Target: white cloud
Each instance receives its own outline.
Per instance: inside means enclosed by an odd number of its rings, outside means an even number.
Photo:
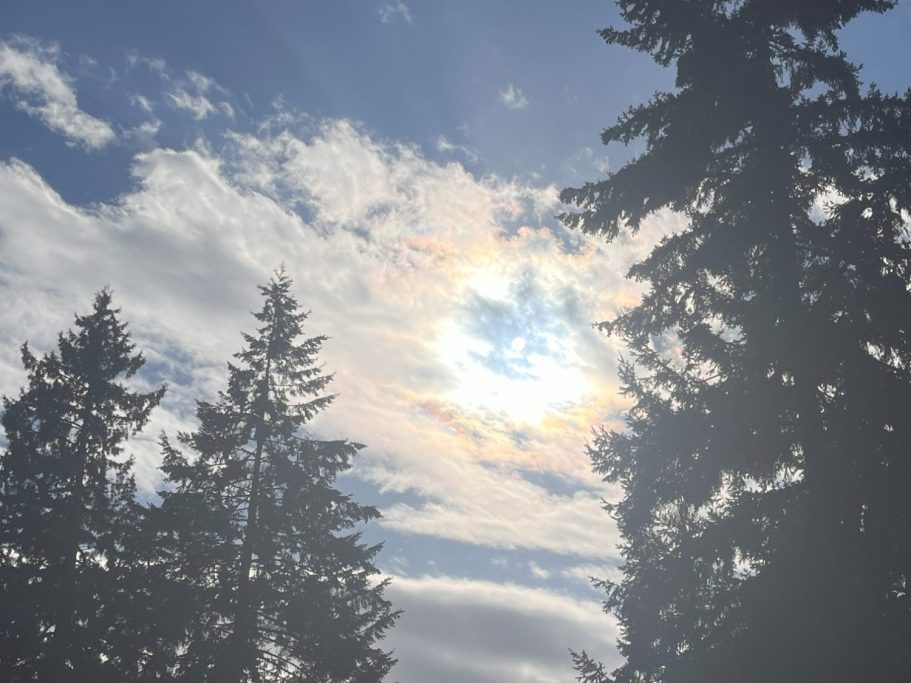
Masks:
[[[140,109],[145,113],[152,114],[154,109],[152,102],[146,97],[140,94],[132,93],[127,96],[128,101],[134,106],[138,107]]]
[[[507,109],[514,110],[520,110],[524,109],[528,106],[529,102],[521,89],[513,84],[509,83],[504,89],[500,91],[499,96],[500,101]]]
[[[387,596],[404,612],[386,643],[402,655],[389,677],[404,683],[464,683],[498,683],[505,680],[526,683],[565,683],[573,675],[568,649],[585,649],[611,668],[619,663],[614,646],[617,636],[616,622],[603,613],[597,603],[580,601],[558,593],[515,585],[441,577],[406,578],[394,577]]]
[[[444,136],[439,136],[435,142],[435,146],[438,152],[445,153],[456,153],[461,155],[464,159],[470,163],[478,162],[479,156],[476,150],[465,146],[454,143]]]
[[[17,108],[42,121],[50,129],[63,135],[69,144],[82,146],[88,149],[99,149],[114,141],[117,135],[107,122],[84,112],[79,106],[71,78],[61,71],[58,66],[59,51],[56,46],[43,44],[31,38],[20,37],[0,42],[0,91],[5,91]]]
[[[357,471],[387,491],[413,494],[409,503],[389,506],[384,523],[393,529],[503,548],[534,548],[601,559],[614,557],[614,528],[599,506],[599,496],[608,494],[591,473],[582,447],[590,426],[607,418],[619,405],[613,371],[616,350],[587,326],[637,296],[622,276],[639,247],[619,244],[606,251],[596,241],[578,238],[568,251],[561,236],[540,225],[556,210],[555,190],[491,177],[477,178],[458,164],[437,165],[411,146],[376,141],[348,121],[325,121],[306,137],[285,129],[277,135],[232,134],[222,151],[153,149],[135,157],[134,186],[114,203],[84,208],[68,205],[31,167],[17,161],[0,165],[0,358],[0,392],[12,393],[22,380],[16,349],[27,338],[40,350],[51,347],[56,332],[70,324],[72,311],[84,311],[96,289],[111,284],[141,347],[171,390],[140,443],[139,480],[145,491],[155,487],[158,430],[188,425],[196,398],[212,397],[223,378],[224,364],[240,343],[239,330],[251,328],[248,312],[257,308],[257,285],[282,261],[296,280],[300,301],[313,310],[309,331],[332,336],[321,358],[336,374],[337,403],[314,425],[323,434],[349,437],[367,443]],[[465,375],[441,355],[441,341],[480,291],[488,292],[492,275],[510,284],[531,278],[553,317],[566,322],[558,343],[567,350],[567,368],[587,379],[577,400],[545,414],[534,424],[522,424],[505,413],[453,403]],[[557,473],[580,490],[560,493],[528,473]],[[674,223],[666,217],[654,224],[655,235]],[[532,327],[550,323],[536,314],[526,321]]]
[[[530,561],[528,564],[529,572],[535,579],[544,580],[548,579],[552,576],[552,572],[543,567],[535,561]]]
[[[556,495],[507,468],[496,470],[468,461],[441,459],[430,462],[419,469],[412,469],[410,452],[365,475],[381,486],[419,492],[424,498],[420,505],[396,504],[384,510],[383,526],[397,531],[448,539],[495,548],[543,550],[560,554],[607,559],[617,557],[617,538],[613,526],[601,508],[599,495],[583,492],[571,495]]]
[[[609,157],[605,154],[598,154],[590,147],[585,146],[579,149],[562,162],[560,169],[562,175],[571,183],[576,183],[578,178],[589,178],[595,173],[603,175],[610,171]]]
[[[174,107],[191,113],[196,120],[202,120],[218,112],[222,113],[231,118],[235,117],[233,107],[226,101],[213,101],[210,95],[225,92],[214,80],[195,71],[189,70],[185,78],[175,80],[173,88],[165,93]]]
[[[402,18],[407,24],[412,25],[413,21],[410,10],[403,0],[396,0],[393,2],[386,2],[378,8],[381,23],[390,23],[398,16]]]
[[[157,143],[156,137],[161,127],[161,121],[157,119],[151,119],[140,124],[124,132],[123,135],[124,140],[132,144],[134,148],[142,150],[148,150],[154,148]]]
[[[170,80],[169,69],[166,60],[160,57],[151,58],[143,56],[135,51],[129,51],[126,56],[126,61],[128,69],[133,69],[140,65],[144,66],[163,80]]]
[[[206,118],[218,110],[209,99],[203,95],[196,95],[190,94],[185,88],[177,88],[166,93],[172,104],[175,108],[190,112],[196,120],[201,120]]]

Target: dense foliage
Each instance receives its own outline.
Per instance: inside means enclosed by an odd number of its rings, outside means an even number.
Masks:
[[[197,432],[180,435],[180,444],[194,455],[190,459],[164,439],[164,468],[168,483],[158,520],[161,529],[155,546],[161,550],[166,576],[185,599],[187,632],[177,648],[177,679],[191,681],[306,681],[310,683],[364,683],[380,681],[395,660],[374,645],[397,617],[382,594],[387,581],[378,581],[372,561],[380,547],[364,545],[353,527],[378,516],[376,509],[360,505],[332,486],[336,475],[348,468],[360,445],[345,441],[323,441],[312,438],[303,427],[334,398],[323,393],[330,379],[315,362],[324,337],[300,338],[307,314],[300,311],[287,277],[281,274],[262,290],[264,301],[256,335],[244,335],[245,346],[229,369],[228,387],[214,403],[199,402]]]
[[[24,345],[21,354],[29,382],[16,399],[4,399],[3,427],[8,441],[0,459],[0,678],[6,681],[124,681],[134,675],[144,656],[137,612],[144,581],[135,569],[129,538],[141,519],[131,469],[133,460],[122,453],[125,439],[143,426],[163,395],[163,388],[147,393],[134,392],[119,381],[135,374],[145,361],[135,352],[125,325],[119,321],[108,291],[98,293],[92,314],[76,318],[75,330],[59,336],[57,352],[37,357]]]
[[[601,327],[625,340],[633,356],[620,369],[631,406],[625,431],[602,431],[590,448],[596,469],[624,489],[623,499],[611,508],[623,537],[624,579],[607,587],[607,605],[620,618],[624,664],[612,675],[621,682],[790,681],[901,681],[911,672],[911,496],[911,462],[906,447],[911,440],[911,253],[906,229],[911,192],[911,97],[861,89],[857,70],[838,46],[839,29],[864,11],[884,11],[896,4],[888,0],[619,0],[628,28],[603,30],[605,40],[647,53],[659,64],[676,69],[676,88],[632,109],[603,133],[604,142],[641,143],[644,152],[604,180],[564,191],[563,199],[577,208],[564,217],[567,224],[612,239],[664,208],[686,214],[689,226],[666,238],[629,274],[647,287],[641,303]],[[596,663],[581,654],[576,658],[580,681],[608,680]]]
[[[144,426],[165,389],[139,393],[122,384],[144,365],[106,290],[97,295],[93,314],[76,318],[76,330],[59,336],[58,351],[39,358],[22,347],[28,383],[17,399],[5,399],[3,417],[6,441],[0,456],[0,678],[5,681],[111,682],[132,681],[378,683],[395,661],[376,644],[399,615],[383,597],[386,584],[372,562],[381,546],[362,543],[356,527],[378,516],[377,509],[360,505],[333,487],[335,476],[347,469],[361,444],[313,439],[303,426],[334,399],[323,391],[331,379],[315,362],[324,337],[300,338],[306,317],[289,291],[292,283],[282,272],[265,288],[257,335],[243,335],[246,345],[229,367],[228,387],[214,403],[198,402],[198,431],[178,436],[189,458],[163,437],[165,488],[160,506],[137,501],[131,458],[123,453],[124,440]]]

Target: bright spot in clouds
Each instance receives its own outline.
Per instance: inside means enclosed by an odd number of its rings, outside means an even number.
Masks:
[[[464,410],[499,414],[516,423],[539,425],[548,413],[557,413],[570,405],[582,402],[592,390],[579,366],[581,362],[575,354],[572,339],[561,339],[551,328],[553,323],[540,313],[549,311],[553,306],[548,300],[532,299],[516,313],[509,308],[516,286],[504,276],[483,272],[466,286],[468,294],[481,298],[488,306],[484,311],[470,314],[465,325],[454,320],[445,325],[436,347],[440,359],[456,379],[446,398]],[[530,330],[534,335],[531,340],[524,335],[508,335],[508,330],[514,326]],[[508,337],[500,343],[496,337],[501,327]],[[544,297],[545,293],[532,289],[532,296]],[[488,338],[478,333],[482,329]]]

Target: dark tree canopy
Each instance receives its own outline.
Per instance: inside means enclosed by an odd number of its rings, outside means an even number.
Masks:
[[[350,460],[362,446],[346,441],[323,441],[312,438],[303,426],[334,399],[324,391],[332,376],[323,374],[315,359],[325,337],[300,338],[306,316],[291,293],[292,281],[280,272],[262,291],[263,303],[256,334],[244,334],[245,347],[229,367],[228,387],[214,403],[198,402],[198,431],[179,435],[179,442],[190,458],[164,439],[164,468],[168,483],[156,521],[163,574],[185,601],[185,633],[174,649],[176,679],[196,682],[289,681],[313,683],[374,683],[381,680],[395,660],[375,645],[398,616],[383,597],[385,586],[372,562],[380,547],[363,544],[354,526],[379,516],[375,508],[360,505],[333,487],[335,476],[350,467]]]
[[[143,656],[132,604],[140,586],[131,559],[129,539],[140,518],[131,471],[133,459],[122,452],[127,436],[141,429],[164,394],[164,388],[147,393],[133,392],[120,381],[135,374],[144,363],[111,305],[111,293],[105,289],[96,296],[92,314],[75,318],[75,330],[59,336],[57,351],[38,358],[24,345],[21,354],[29,382],[16,399],[4,398],[3,422],[7,443],[0,460],[0,679],[7,681],[86,681],[119,683],[132,677]]]
[[[634,358],[620,366],[626,393],[633,400],[624,432],[602,431],[591,446],[592,461],[607,480],[621,484],[625,495],[612,509],[623,537],[624,579],[607,587],[607,605],[621,619],[623,666],[612,675],[621,682],[794,681],[906,681],[911,671],[911,455],[911,295],[911,252],[907,224],[911,200],[911,98],[859,87],[858,70],[839,49],[838,30],[862,12],[888,10],[892,0],[619,0],[628,28],[603,30],[605,40],[648,53],[660,64],[676,68],[676,88],[630,110],[603,134],[604,143],[642,141],[644,152],[605,180],[565,191],[562,199],[578,208],[564,217],[567,224],[612,239],[624,230],[632,232],[653,212],[667,207],[689,217],[688,227],[665,239],[629,275],[647,286],[642,302],[601,327],[625,340]],[[576,658],[580,681],[607,680],[595,663],[581,655]]]

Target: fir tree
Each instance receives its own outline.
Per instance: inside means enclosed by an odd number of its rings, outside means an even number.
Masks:
[[[620,0],[619,6],[629,28],[602,30],[605,40],[650,54],[659,65],[676,68],[676,88],[630,110],[602,135],[605,143],[644,141],[643,153],[603,181],[564,191],[563,199],[578,208],[564,219],[570,225],[612,239],[663,207],[687,214],[689,226],[664,240],[630,274],[647,287],[642,302],[601,327],[625,340],[635,361],[621,363],[621,375],[632,402],[625,432],[601,431],[591,446],[592,461],[607,480],[623,485],[624,497],[611,508],[623,537],[624,579],[607,587],[607,606],[619,616],[625,664],[613,675],[621,682],[902,681],[911,669],[911,460],[907,451],[911,438],[911,260],[906,219],[911,201],[911,98],[861,90],[857,71],[838,46],[839,29],[863,11],[884,11],[896,4],[890,0]],[[580,681],[608,680],[584,653],[575,658]]]
[[[332,401],[333,396],[322,393],[331,379],[315,362],[324,337],[299,339],[306,316],[291,293],[291,280],[282,272],[261,290],[264,300],[257,335],[244,335],[245,346],[229,369],[228,386],[215,403],[198,403],[198,431],[178,437],[189,458],[164,439],[164,469],[168,480],[160,513],[162,558],[171,581],[188,589],[186,637],[179,645],[176,672],[180,680],[230,682],[255,681],[372,682],[381,680],[395,660],[375,645],[398,616],[383,597],[386,581],[375,581],[378,570],[371,564],[380,547],[363,544],[353,527],[379,516],[374,508],[360,505],[332,487],[336,475],[347,469],[360,444],[312,439],[303,426]]]
[[[3,420],[7,442],[0,464],[0,678],[6,681],[124,681],[134,672],[140,654],[129,647],[132,593],[137,584],[126,547],[139,519],[131,459],[122,452],[125,440],[143,426],[163,395],[164,388],[148,393],[133,392],[120,381],[134,375],[145,361],[136,353],[125,324],[119,321],[108,290],[97,293],[92,314],[76,318],[74,331],[59,335],[57,352],[37,357],[24,345],[21,354],[29,382],[16,399],[5,398]]]

